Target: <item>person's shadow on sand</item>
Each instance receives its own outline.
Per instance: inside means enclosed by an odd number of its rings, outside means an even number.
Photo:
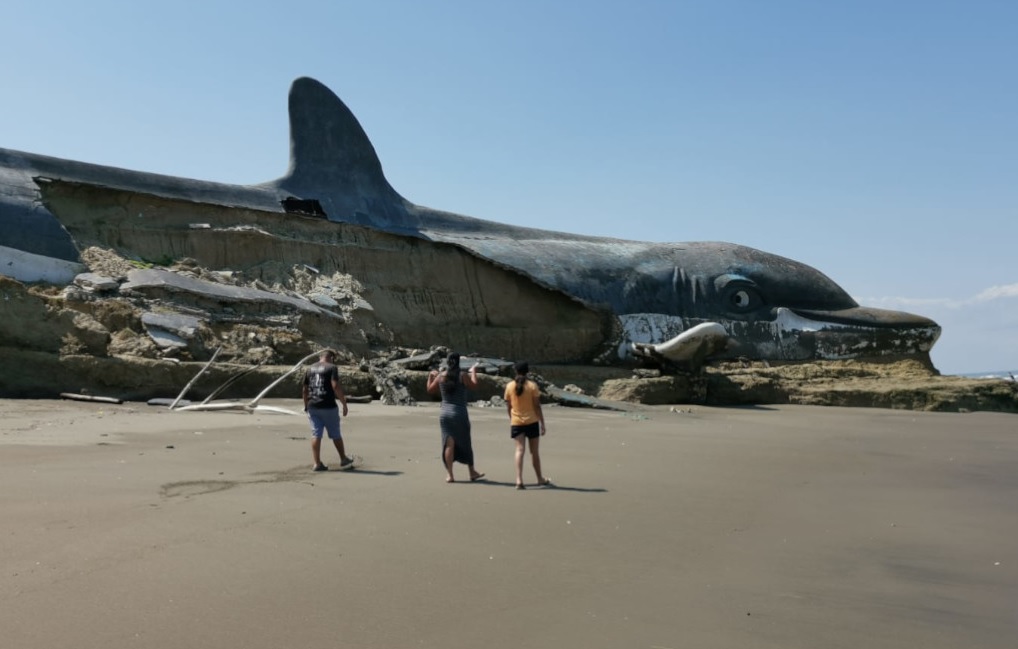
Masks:
[[[319,473],[317,472],[313,474],[317,476],[322,474],[320,473],[334,474],[359,475],[357,474],[392,477],[403,475],[404,471],[389,471],[375,470],[359,466],[352,469],[330,469],[327,471]]]
[[[589,488],[565,486],[553,482],[546,485],[530,484],[526,484],[525,490],[541,490],[564,491],[590,493],[605,493],[608,489],[600,488]],[[473,484],[516,488],[516,482],[506,482],[490,480],[485,477],[472,483]]]

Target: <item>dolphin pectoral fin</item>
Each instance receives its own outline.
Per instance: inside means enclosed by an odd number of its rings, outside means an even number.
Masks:
[[[656,344],[640,343],[632,343],[632,352],[639,356],[654,358],[663,358],[673,362],[684,362],[699,358],[705,358],[724,349],[727,345],[729,336],[724,327],[717,323],[702,323],[683,332],[668,341]]]

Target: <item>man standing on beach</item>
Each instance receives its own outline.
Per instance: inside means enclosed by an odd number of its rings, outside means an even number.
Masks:
[[[329,438],[333,440],[341,460],[341,469],[353,465],[353,459],[346,455],[340,428],[340,418],[337,400],[342,406],[342,416],[347,416],[348,412],[346,397],[339,382],[338,368],[335,364],[335,352],[329,348],[321,352],[318,362],[310,366],[305,372],[302,391],[304,407],[311,425],[312,435],[313,471],[325,471],[329,468],[321,462],[320,454],[323,431],[327,431]]]

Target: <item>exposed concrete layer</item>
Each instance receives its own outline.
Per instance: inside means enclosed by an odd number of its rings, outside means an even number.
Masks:
[[[113,248],[128,257],[165,263],[187,257],[202,267],[240,272],[247,279],[274,286],[293,265],[307,265],[324,274],[339,272],[358,278],[367,308],[357,311],[361,327],[379,325],[392,336],[391,344],[426,348],[439,343],[469,352],[509,358],[525,357],[540,361],[577,361],[591,358],[609,337],[611,322],[607,313],[593,309],[559,291],[547,289],[456,246],[393,235],[366,228],[268,212],[185,203],[145,195],[62,182],[43,184],[44,203],[59,218],[81,247],[95,245]],[[286,294],[270,300],[268,293],[239,288],[221,289],[256,305],[289,302],[290,310],[329,315],[330,310]],[[209,308],[209,299],[228,307],[239,300],[192,289],[189,304]],[[143,289],[134,281],[122,288]],[[324,331],[317,331],[317,339],[327,338]],[[196,222],[209,227],[195,230]]]

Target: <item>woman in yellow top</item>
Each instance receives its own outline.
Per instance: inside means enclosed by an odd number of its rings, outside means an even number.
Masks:
[[[524,438],[528,439],[534,469],[538,485],[551,485],[550,480],[543,476],[539,451],[540,437],[546,435],[546,427],[540,400],[540,389],[534,381],[527,379],[529,368],[527,361],[520,361],[515,364],[516,378],[507,384],[504,395],[511,424],[511,436],[515,443],[516,488],[520,490],[525,489],[522,475],[525,446]]]

